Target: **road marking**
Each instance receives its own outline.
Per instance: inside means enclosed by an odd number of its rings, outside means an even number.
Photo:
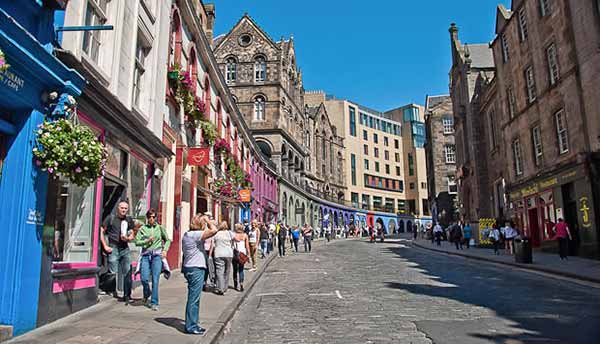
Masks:
[[[287,274],[290,272],[284,271],[273,271],[275,272],[270,272],[270,274]]]
[[[313,294],[309,294],[309,296],[331,296],[334,294],[332,293],[311,293]]]
[[[274,293],[268,293],[258,294],[256,295],[260,297],[267,296],[281,296],[285,295],[284,293],[276,292]]]
[[[343,299],[343,298],[340,292],[338,291],[340,290],[336,290],[335,292],[337,296],[339,299]]]

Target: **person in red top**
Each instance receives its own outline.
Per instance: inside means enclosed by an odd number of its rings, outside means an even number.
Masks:
[[[556,237],[558,241],[559,250],[559,254],[561,259],[567,259],[568,251],[568,240],[573,240],[568,226],[566,222],[561,218],[559,218],[555,228],[556,233]]]

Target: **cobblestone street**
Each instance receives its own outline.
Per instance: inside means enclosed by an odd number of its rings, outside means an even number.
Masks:
[[[276,260],[269,267],[234,317],[221,342],[226,343],[488,343],[590,343],[600,336],[600,289],[551,278],[509,267],[505,268],[414,248],[406,241],[390,240],[383,243],[371,244],[363,240],[347,240],[320,246],[310,254],[301,253]]]

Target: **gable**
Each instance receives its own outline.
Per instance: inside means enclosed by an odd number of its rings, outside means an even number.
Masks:
[[[279,48],[275,42],[269,37],[267,33],[254,22],[248,15],[244,15],[224,37],[219,37],[219,41],[217,41],[214,51],[216,52],[222,48],[222,46],[228,43],[233,43],[239,47],[241,47],[238,43],[239,36],[245,33],[251,34],[253,38],[253,42],[249,45],[252,46],[258,43],[269,46],[272,50],[279,50]]]

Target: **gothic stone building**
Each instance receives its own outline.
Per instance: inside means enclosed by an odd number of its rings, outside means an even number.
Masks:
[[[301,224],[315,217],[310,213],[313,209],[312,203],[305,190],[306,186],[307,161],[309,154],[309,118],[304,106],[304,91],[301,71],[297,68],[293,36],[286,40],[273,41],[248,15],[244,15],[232,29],[226,34],[215,38],[213,42],[214,53],[222,73],[252,133],[265,156],[276,164],[281,177],[279,187],[280,219],[292,225]]]
[[[456,220],[456,202],[457,186],[455,178],[456,170],[456,162],[454,128],[454,122],[451,99],[449,95],[442,95],[438,96],[427,96],[425,108],[426,138],[425,148],[426,152],[428,177],[428,197],[432,212],[433,221],[438,222],[446,226]]]

